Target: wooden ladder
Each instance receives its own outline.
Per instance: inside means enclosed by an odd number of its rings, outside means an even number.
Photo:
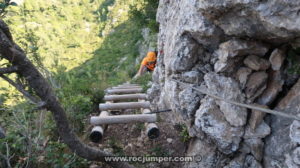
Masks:
[[[95,143],[101,142],[104,132],[105,125],[114,124],[141,123],[145,123],[146,132],[148,137],[152,139],[158,138],[160,133],[158,127],[155,123],[157,120],[157,114],[151,114],[150,103],[147,99],[147,95],[142,93],[143,89],[139,85],[135,84],[124,83],[124,84],[113,87],[106,90],[106,94],[104,100],[107,102],[99,104],[100,114],[99,116],[91,116],[90,123],[94,126],[91,132],[90,136],[90,140]],[[109,112],[114,111],[126,110],[127,109],[140,109],[143,114],[113,115]],[[118,101],[117,104],[113,102]],[[134,100],[136,102],[131,102]]]

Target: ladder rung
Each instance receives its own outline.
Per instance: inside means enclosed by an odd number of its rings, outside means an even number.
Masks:
[[[131,94],[136,93],[140,93],[144,90],[141,88],[135,88],[131,89],[108,89],[106,92],[106,93],[111,94]]]
[[[150,108],[150,102],[146,101],[147,102],[134,102],[118,103],[104,104],[100,104],[99,107],[100,111],[114,110],[131,109],[148,108]]]
[[[112,101],[125,100],[140,99],[147,99],[147,95],[145,94],[127,94],[123,95],[106,95],[104,98],[105,101]]]
[[[135,123],[139,122],[146,123],[151,123],[156,122],[157,118],[155,114],[135,114],[131,115],[118,115],[112,116],[98,117],[91,117],[91,121],[90,119],[91,124],[95,125],[110,124],[118,124]]]

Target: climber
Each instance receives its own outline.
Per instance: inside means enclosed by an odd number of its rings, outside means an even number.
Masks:
[[[136,78],[142,75],[146,72],[149,71],[147,72],[152,72],[154,69],[156,65],[157,53],[157,51],[152,51],[148,52],[146,57],[142,60],[141,65],[137,73],[134,77],[135,78]]]

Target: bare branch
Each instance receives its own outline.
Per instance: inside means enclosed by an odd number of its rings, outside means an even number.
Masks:
[[[6,155],[4,155],[4,154],[0,152],[0,157],[1,157],[5,160],[5,164],[7,165],[4,165],[8,168],[12,168],[11,164],[10,163],[10,159],[14,156],[10,156],[9,149],[7,142],[5,142],[6,146]]]
[[[10,32],[9,28],[5,22],[1,20],[0,21],[0,28],[5,34],[10,41],[14,40],[12,38],[12,36]]]
[[[38,99],[33,96],[25,90],[23,86],[17,83],[16,83],[12,80],[4,75],[0,74],[0,77],[6,81],[13,86],[27,98],[32,102],[30,103],[37,104],[39,103]]]
[[[18,71],[18,67],[16,66],[13,66],[5,68],[0,68],[0,74],[13,73]]]

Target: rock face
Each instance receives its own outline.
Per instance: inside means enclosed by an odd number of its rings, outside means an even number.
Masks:
[[[246,83],[248,80],[249,75],[253,72],[252,71],[250,68],[242,67],[237,71],[236,77],[239,82],[242,88],[245,88]]]
[[[209,73],[205,75],[204,80],[209,92],[213,94],[229,100],[233,100],[237,101],[242,102],[246,99],[244,95],[239,88],[239,84],[234,80],[214,73]],[[238,106],[227,103],[223,101],[219,101],[216,103],[220,106],[220,110],[224,113],[224,116],[229,123],[234,126],[243,126],[246,122],[247,114],[247,110]]]
[[[211,20],[217,25],[228,35],[243,37],[251,37],[257,39],[267,40],[276,43],[276,39],[287,40],[291,39],[298,35],[300,30],[299,26],[300,24],[297,11],[300,4],[300,2],[296,0],[284,1],[279,0],[267,1],[245,0],[222,1],[214,0],[206,0],[202,1],[196,1],[195,4],[198,9],[202,11],[205,16]]]
[[[284,83],[284,81],[280,71],[272,71],[272,69],[269,73],[268,84],[267,82],[267,87],[263,93],[258,99],[257,102],[262,105],[269,105],[274,101],[278,94],[282,91],[282,87]]]
[[[290,131],[289,135],[291,140],[296,143],[300,143],[300,130],[299,132],[300,128],[300,122],[298,121],[293,121],[293,122],[290,127]]]
[[[271,125],[272,130],[272,134],[266,139],[265,156],[265,161],[264,163],[266,167],[274,166],[274,164],[278,164],[284,166],[282,167],[287,167],[286,163],[289,158],[285,156],[291,155],[292,150],[294,150],[297,146],[299,133],[297,127],[299,126],[297,122],[293,123],[292,120],[275,116],[272,116]],[[300,79],[298,81],[285,97],[279,103],[275,109],[283,111],[289,114],[293,114],[295,115],[299,114],[300,110]]]
[[[222,154],[219,153],[215,145],[214,144],[207,141],[205,140],[195,139],[191,141],[188,150],[189,156],[194,156],[195,160],[194,162],[187,162],[185,166],[186,167],[194,168],[203,167],[203,168],[208,167],[221,167],[220,162],[218,162],[219,158],[220,160],[223,158]]]
[[[266,89],[268,76],[266,72],[260,71],[261,72],[256,72],[250,75],[250,76],[246,84],[246,86],[245,90],[246,96],[251,102],[260,95],[262,94],[265,89]]]
[[[253,111],[209,97],[170,80],[175,79],[195,87],[203,89],[211,94],[232,101],[249,104],[264,105],[296,115],[300,113],[297,109],[299,104],[300,83],[295,85],[297,80],[287,73],[287,62],[291,63],[287,57],[287,45],[300,46],[296,37],[300,37],[300,16],[299,12],[300,0],[285,1],[281,0],[264,1],[252,0],[193,0],[189,1],[183,0],[160,0],[157,16],[157,20],[160,24],[157,49],[164,52],[158,55],[157,66],[153,74],[153,85],[148,91],[153,105],[160,108],[171,108],[173,111],[168,118],[172,123],[186,123],[193,139],[186,154],[200,155],[205,156],[204,162],[185,164],[185,168],[198,167],[210,168],[215,167],[262,167],[272,168],[278,165],[284,167],[299,166],[298,157],[298,125],[289,119],[284,118]]]
[[[272,66],[272,69],[276,71],[280,70],[280,68],[281,68],[285,58],[285,54],[283,50],[275,49],[272,53],[269,59]]]
[[[234,39],[220,44],[219,49],[214,53],[218,58],[219,59],[215,65],[214,67],[216,72],[221,72],[233,70],[232,68],[235,67],[232,65],[238,62],[242,60],[240,59],[247,55],[252,54],[263,56],[268,50],[268,48],[264,45],[256,42],[250,41],[240,40]],[[265,64],[267,64],[266,61]],[[264,64],[260,65],[263,66],[263,65]]]
[[[187,88],[185,89],[179,93],[179,103],[182,108],[181,110],[184,112],[183,115],[183,116],[187,118],[191,118],[195,115],[195,111],[199,108],[200,103],[200,99],[204,96],[199,96],[199,94],[195,92],[195,91],[190,88]]]
[[[249,124],[251,129],[254,130],[261,124],[266,113],[262,113],[262,112],[256,110],[252,110],[250,119],[249,120]],[[268,109],[268,107],[266,106],[261,105],[257,104],[254,104],[259,107]]]
[[[239,143],[243,134],[243,128],[241,127],[234,127],[232,126],[226,121],[224,116],[214,100],[211,98],[207,97],[201,101],[201,105],[199,109],[196,113],[196,116],[195,125],[204,132],[208,135],[214,140],[215,140],[219,150],[226,154],[228,154],[237,151],[238,147],[239,147]]]
[[[259,56],[254,55],[250,55],[244,59],[244,64],[248,67],[256,71],[263,70],[267,70],[270,66],[270,62],[267,61],[267,60],[257,57]]]
[[[249,146],[250,147],[250,151],[251,153],[257,161],[261,161],[263,157],[263,148],[264,144],[262,140],[258,138],[250,138],[252,139],[247,139],[245,140],[245,144]]]

